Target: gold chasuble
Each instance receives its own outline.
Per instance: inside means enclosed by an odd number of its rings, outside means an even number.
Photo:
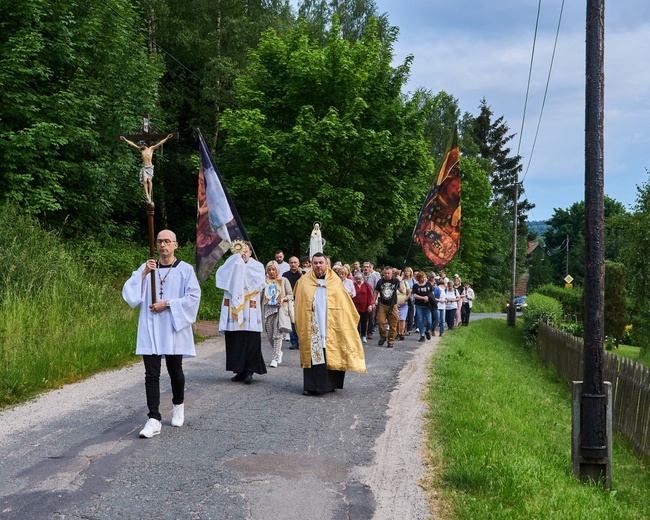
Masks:
[[[359,315],[350,297],[345,290],[340,278],[331,269],[327,269],[325,277],[325,286],[327,302],[326,359],[326,368],[330,370],[349,371],[365,373],[366,369],[364,351],[357,328]],[[310,271],[299,279],[294,290],[296,331],[298,335],[300,347],[300,359],[302,368],[312,368],[311,340],[312,330],[312,317],[315,294],[319,284],[314,272]]]

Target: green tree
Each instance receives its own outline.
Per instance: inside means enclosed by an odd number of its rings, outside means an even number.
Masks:
[[[379,14],[375,0],[304,0],[300,3],[298,11],[300,18],[307,23],[306,29],[308,37],[322,46],[327,43],[329,31],[331,30],[333,17],[337,17],[342,38],[352,43],[361,39],[368,23],[377,24],[378,34],[381,40],[388,42],[397,35],[397,28],[389,26],[387,14]]]
[[[429,144],[429,152],[433,159],[441,161],[448,150],[450,138],[453,134],[457,121],[458,104],[456,99],[443,92],[433,95],[430,91],[423,89],[418,89],[412,98],[424,119],[424,138]],[[389,245],[385,255],[380,258],[383,264],[399,266],[403,264],[404,256],[408,255],[408,263],[417,267],[429,270],[431,262],[422,252],[420,248],[411,244],[413,232],[413,224],[405,227],[403,231],[393,244]],[[437,170],[432,170],[425,188],[428,190],[437,177]],[[423,192],[423,186],[411,186],[414,194]],[[426,193],[416,203],[419,210],[423,203]]]
[[[397,68],[391,66],[392,54],[378,37],[376,23],[369,23],[361,39],[352,44],[343,38],[336,20],[322,49],[310,41],[302,28],[294,30],[285,42],[272,30],[264,33],[257,49],[251,53],[247,73],[236,86],[241,108],[225,112],[222,125],[228,137],[222,158],[222,169],[248,231],[258,250],[267,255],[277,246],[296,254],[304,251],[314,221],[321,221],[329,255],[344,253],[367,258],[378,251],[407,225],[412,226],[420,207],[413,203],[422,200],[432,168],[422,130],[422,115],[415,102],[403,99],[400,90],[407,77],[409,60]],[[410,186],[423,186],[418,194]]]
[[[489,263],[485,265],[480,284],[499,291],[505,291],[510,285],[512,266],[512,239],[514,200],[514,188],[517,177],[521,170],[520,157],[512,155],[508,144],[514,136],[502,116],[495,119],[492,111],[486,100],[482,98],[479,108],[479,113],[476,117],[465,113],[460,123],[462,142],[466,154],[472,154],[484,170],[489,174],[492,191],[491,205],[493,212],[491,219],[485,224],[490,226],[492,237],[490,244],[490,250],[486,253]],[[527,212],[535,206],[523,198],[523,189],[518,191],[517,228],[517,263],[516,270],[518,278],[526,269],[526,254],[528,231],[526,225]]]
[[[74,233],[91,230],[131,234],[135,219],[132,207],[142,198],[138,183],[138,158],[115,141],[115,135],[123,132],[134,117],[153,109],[159,69],[156,61],[149,58],[137,27],[138,15],[127,0],[110,0],[100,3],[84,3],[73,0],[50,1],[28,0],[17,2],[2,0],[0,4],[0,83],[3,93],[0,111],[0,199],[12,201],[50,226],[63,227],[65,232]]]
[[[604,314],[604,332],[606,336],[610,336],[614,338],[616,348],[618,348],[628,322],[627,301],[625,287],[625,278],[626,268],[624,264],[609,261],[605,261],[605,291]]]
[[[197,129],[200,129],[211,149],[217,151],[223,147],[223,136],[220,132],[220,121],[224,110],[237,108],[238,101],[235,95],[235,82],[245,69],[248,61],[248,51],[258,45],[261,33],[272,27],[282,36],[296,23],[289,4],[283,0],[194,0],[183,2],[169,0],[143,0],[143,8],[151,34],[151,51],[165,63],[165,73],[161,79],[159,93],[161,117],[156,123],[161,132],[177,131],[180,139],[168,147],[170,151],[158,161],[163,166],[156,174],[156,199],[161,226],[173,227],[181,240],[194,237],[195,230],[197,174],[196,157],[198,144]]]
[[[509,133],[510,129],[502,116],[496,119],[493,118],[493,113],[486,100],[482,99],[479,107],[480,111],[479,115],[475,117],[471,128],[472,136],[479,149],[480,156],[484,166],[490,174],[493,193],[493,202],[502,216],[505,222],[512,222],[512,216],[514,208],[514,187],[518,174],[522,171],[521,157],[511,155],[511,150],[507,145],[516,135]],[[518,219],[518,233],[522,236],[527,236],[527,229],[525,225],[526,213],[534,208],[533,204],[523,198],[523,190],[519,190],[517,211]]]
[[[486,268],[490,258],[494,253],[495,244],[492,229],[484,224],[494,219],[494,209],[489,205],[492,193],[487,173],[475,159],[462,157],[460,162],[461,176],[461,232],[460,249],[448,267],[448,272],[458,272],[463,279],[470,280],[475,290],[484,290],[488,288],[498,288],[489,277],[492,271]]]
[[[567,273],[567,257],[568,259],[568,273],[575,279],[577,284],[582,284],[584,277],[585,255],[585,205],[583,200],[575,203],[566,210],[557,208],[548,222],[549,226],[544,234],[544,241],[550,254],[555,273],[554,282],[559,284]],[[604,216],[606,225],[613,217],[625,215],[625,207],[619,202],[605,195],[604,202]],[[612,226],[606,234],[605,251],[606,259],[616,260],[613,253],[618,251],[621,242]]]
[[[424,130],[426,139],[430,143],[429,147],[432,157],[438,161],[442,160],[447,152],[450,137],[453,135],[454,128],[458,125],[460,117],[460,110],[458,106],[458,100],[446,92],[441,91],[434,95],[429,91],[422,91],[421,97],[423,104],[422,110],[425,112]],[[461,153],[465,152],[461,147]]]
[[[528,293],[535,291],[539,287],[548,284],[553,283],[555,277],[554,274],[554,269],[549,256],[545,253],[541,253],[536,260],[530,265],[529,270]]]
[[[474,287],[479,291],[487,288],[481,284],[484,280],[486,259],[493,248],[493,238],[491,230],[485,223],[491,220],[494,213],[489,204],[491,196],[491,190],[487,174],[473,158],[461,157],[460,163],[461,177],[461,237],[459,250],[448,266],[448,272],[460,272],[463,279],[471,280]],[[381,258],[387,265],[401,266],[412,237],[413,225],[405,227],[404,231],[388,249],[386,255]],[[418,245],[413,244],[408,255],[408,264],[428,271],[433,270],[431,262],[422,252]],[[489,281],[484,282],[489,285]]]
[[[635,205],[629,214],[620,214],[611,219],[610,232],[620,238],[620,245],[618,261],[624,264],[626,269],[626,290],[631,303],[631,313],[632,333],[634,337],[635,344],[644,348],[647,352],[650,345],[650,310],[648,293],[650,295],[650,265],[648,261],[648,251],[650,251],[650,236],[647,231],[650,227],[650,181],[637,187],[637,196]]]

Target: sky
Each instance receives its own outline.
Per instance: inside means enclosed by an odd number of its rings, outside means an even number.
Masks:
[[[502,116],[515,136],[510,142],[512,153],[522,155],[524,196],[536,206],[529,214],[529,220],[547,220],[556,208],[565,209],[584,198],[586,2],[571,0],[565,2],[545,106],[534,151],[532,149],[547,81],[562,0],[545,0],[541,4],[526,116],[521,130],[539,1],[533,0],[375,0],[379,14],[386,13],[391,25],[399,27],[399,37],[394,47],[395,65],[402,63],[407,55],[413,55],[410,79],[404,91],[411,92],[421,87],[435,93],[444,90],[458,100],[461,111],[477,115],[481,99],[485,98],[496,118]],[[650,154],[650,5],[647,0],[616,0],[605,5],[605,95],[604,154],[605,193],[630,208],[635,202],[638,186],[649,181]]]

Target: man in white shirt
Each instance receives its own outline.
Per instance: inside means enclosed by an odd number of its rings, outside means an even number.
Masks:
[[[290,265],[286,262],[284,262],[284,254],[282,250],[277,250],[275,253],[275,260],[278,265],[280,275],[282,276],[284,273],[290,270]]]

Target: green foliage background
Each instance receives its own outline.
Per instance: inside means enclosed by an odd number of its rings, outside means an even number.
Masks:
[[[471,279],[477,289],[504,290],[508,283],[508,216],[494,189],[506,190],[520,159],[511,156],[507,143],[512,137],[503,118],[495,118],[485,100],[481,100],[479,117],[461,113],[453,94],[421,88],[404,94],[412,56],[395,66],[393,49],[399,32],[371,0],[301,2],[297,13],[283,0],[193,2],[105,0],[90,4],[76,0],[1,2],[3,16],[0,26],[0,84],[4,92],[0,115],[0,200],[10,201],[87,252],[90,266],[106,247],[105,264],[110,265],[123,240],[147,244],[142,190],[138,183],[140,155],[116,139],[117,135],[139,131],[142,113],[148,113],[157,132],[177,131],[180,137],[155,153],[156,228],[174,228],[182,243],[193,242],[196,209],[197,129],[203,132],[258,252],[264,260],[278,247],[298,256],[304,253],[313,221],[321,221],[329,255],[345,260],[360,259],[400,265],[409,251],[412,266],[430,268],[429,260],[408,245],[424,195],[431,186],[454,126],[459,128],[463,158],[463,212],[461,248],[450,268]]]
[[[63,1],[28,0],[17,2],[3,0],[0,4],[0,83],[4,99],[0,106],[0,200],[15,201],[25,212],[35,215],[52,227],[63,228],[68,235],[93,230],[131,237],[135,228],[133,209],[138,195],[137,167],[132,155],[114,142],[114,136],[127,130],[143,112],[156,113],[156,93],[162,66],[156,55],[149,55],[138,27],[144,27],[144,21],[126,0],[112,0],[110,4]]]
[[[21,401],[45,389],[56,388],[65,383],[73,382],[101,370],[120,367],[134,360],[136,314],[123,301],[120,293],[108,282],[113,280],[99,272],[86,268],[79,260],[75,251],[64,245],[60,237],[41,228],[33,217],[21,213],[12,205],[1,205],[0,210],[0,406]]]
[[[304,0],[295,11],[286,0],[237,0],[176,2],[171,0],[104,0],[94,3],[72,0],[0,0],[0,83],[4,97],[0,109],[0,198],[70,242],[76,260],[95,270],[112,273],[115,287],[143,259],[135,253],[148,243],[142,190],[137,180],[141,156],[115,138],[118,134],[138,132],[142,113],[148,113],[157,132],[177,131],[180,137],[155,153],[156,229],[172,228],[189,253],[194,242],[197,174],[197,132],[201,129],[262,261],[280,247],[289,255],[304,255],[313,221],[321,221],[328,254],[343,261],[370,260],[377,264],[408,265],[429,270],[432,266],[410,239],[424,197],[436,175],[454,127],[458,128],[461,149],[462,210],[460,250],[446,269],[470,280],[478,293],[504,294],[510,286],[513,185],[521,161],[510,149],[514,135],[486,99],[477,100],[476,113],[462,113],[452,92],[432,92],[427,85],[405,93],[412,56],[395,65],[393,50],[400,32],[372,0]],[[629,211],[615,200],[605,197],[606,258],[625,265],[629,319],[635,344],[650,344],[650,314],[646,305],[650,276],[647,265],[648,185],[639,186],[637,204]],[[529,270],[531,290],[550,280],[557,282],[567,267],[579,288],[584,273],[584,201],[556,211],[541,238],[528,233],[526,222],[531,205],[519,197],[516,277]],[[529,240],[542,240],[549,263],[528,266],[525,253]]]

